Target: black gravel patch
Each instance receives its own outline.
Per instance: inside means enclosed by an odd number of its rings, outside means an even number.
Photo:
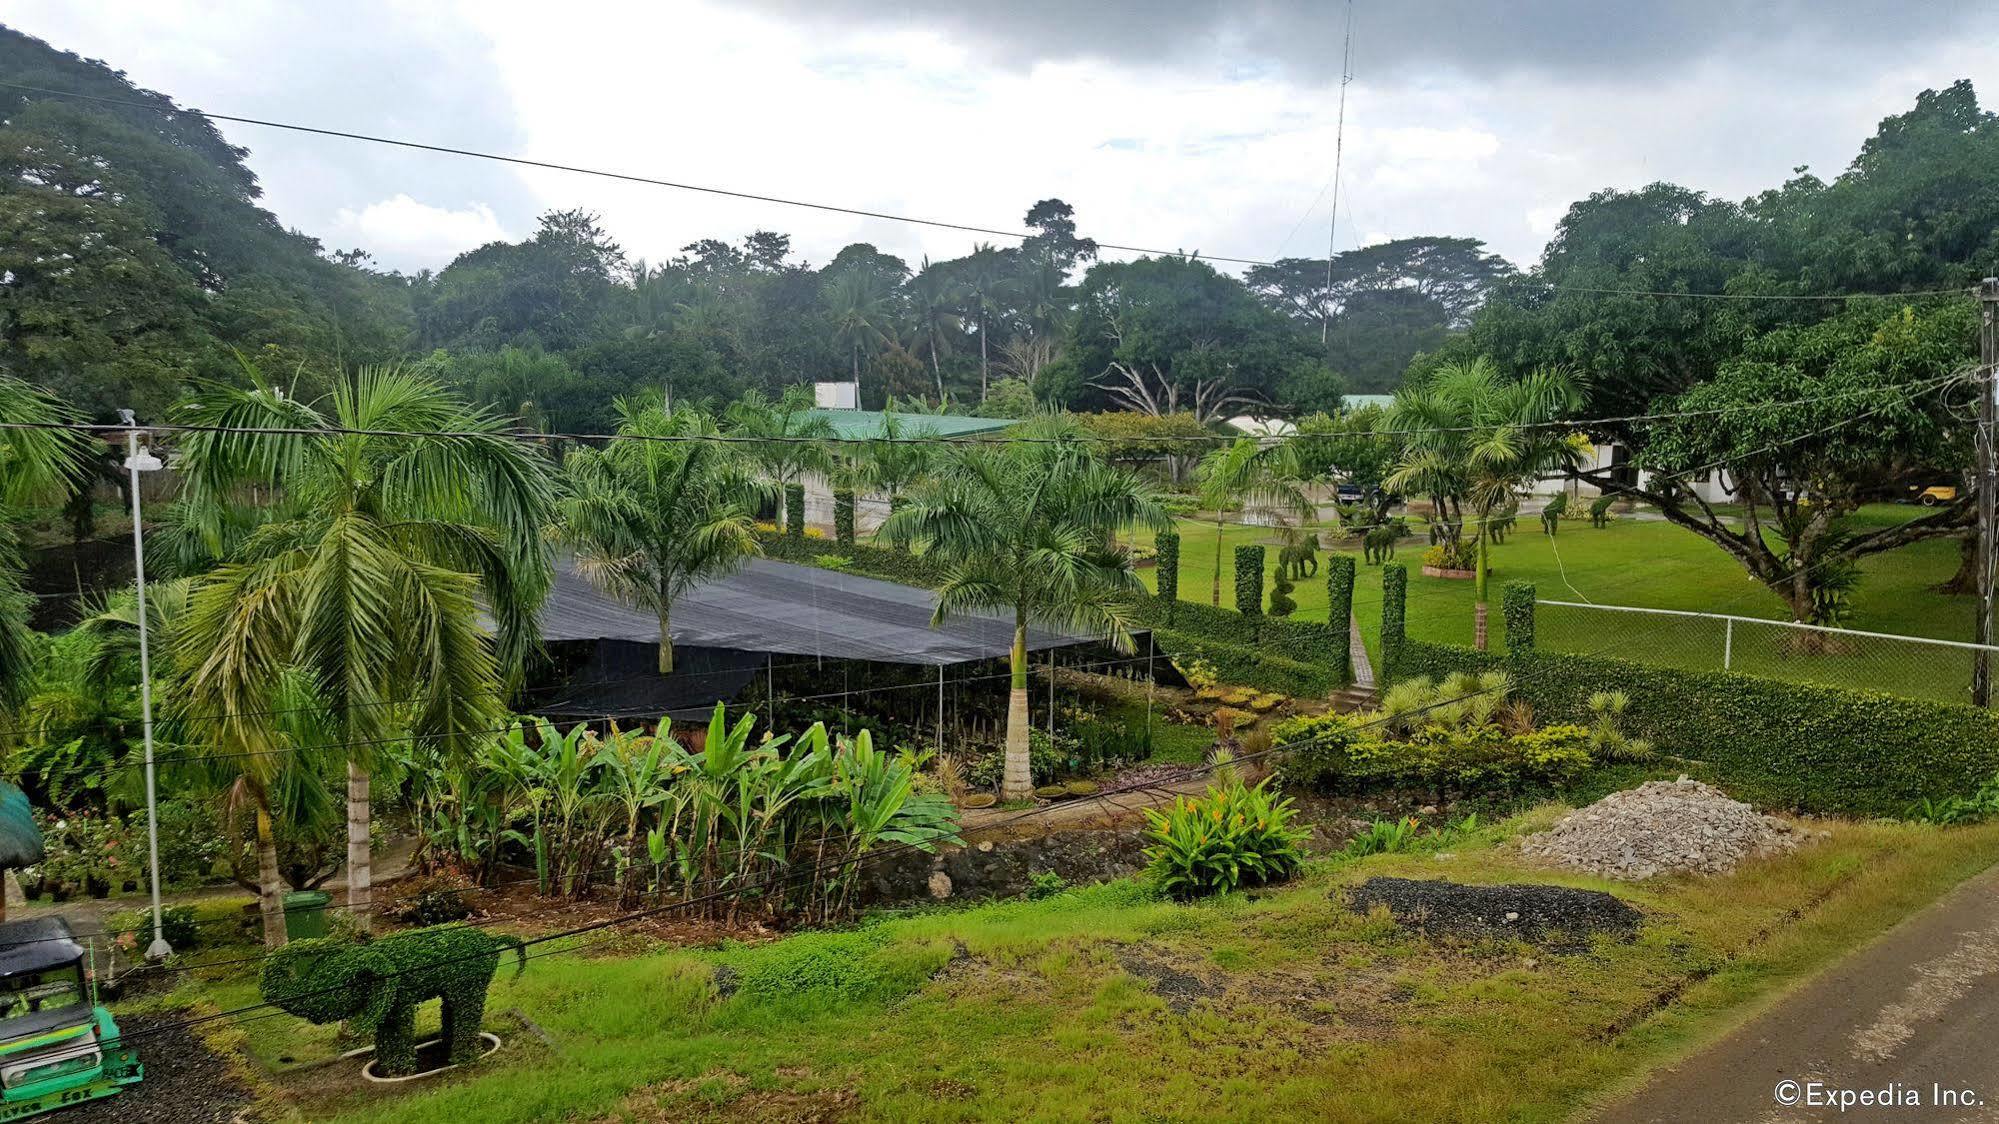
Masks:
[[[1119,953],[1117,958],[1120,966],[1127,973],[1147,981],[1153,993],[1161,997],[1170,1011],[1183,1015],[1190,1011],[1197,1000],[1219,995],[1222,989],[1193,973],[1126,950]]]
[[[1349,907],[1363,914],[1382,904],[1399,923],[1427,934],[1476,938],[1502,937],[1541,942],[1564,937],[1577,942],[1592,934],[1605,933],[1627,940],[1634,937],[1644,914],[1610,893],[1541,884],[1464,885],[1445,881],[1375,877],[1350,892]]]
[[[191,1029],[168,1017],[130,1015],[118,1017],[121,1033],[131,1036],[144,1068],[144,1081],[115,1095],[57,1111],[44,1118],[52,1124],[226,1124],[237,1119],[252,1099],[221,1058]]]

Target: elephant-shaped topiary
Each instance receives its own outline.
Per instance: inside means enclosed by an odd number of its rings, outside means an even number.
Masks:
[[[411,1073],[416,1069],[414,1018],[417,1005],[434,997],[442,1000],[442,1025],[451,1064],[461,1064],[476,1058],[485,1000],[503,949],[513,948],[518,964],[516,975],[525,968],[526,956],[522,940],[457,924],[407,931],[364,942],[330,939],[305,939],[292,942],[266,958],[259,983],[264,1000],[318,1025],[350,1019],[357,1030],[374,1035],[377,1070],[386,1077]]]

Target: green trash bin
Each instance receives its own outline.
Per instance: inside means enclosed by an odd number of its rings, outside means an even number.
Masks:
[[[291,939],[318,938],[325,937],[328,931],[326,909],[331,901],[331,895],[322,891],[298,891],[285,894],[282,898],[287,936]]]

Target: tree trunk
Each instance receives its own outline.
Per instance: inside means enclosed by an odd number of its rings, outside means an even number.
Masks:
[[[1484,521],[1482,516],[1481,530],[1475,542],[1475,596],[1474,647],[1480,651],[1486,651],[1488,644],[1488,599],[1487,595],[1488,579],[1487,539],[1484,530]]]
[[[658,670],[662,675],[672,673],[674,669],[674,651],[669,626],[670,608],[662,608],[658,613],[659,636]]]
[[[978,320],[981,351],[981,402],[985,402],[989,389],[989,373],[988,346],[986,326],[983,310],[981,310]]]
[[[258,867],[259,900],[266,948],[282,948],[287,942],[287,936],[278,860],[270,812],[263,795],[258,793],[256,809],[256,847]]]
[[[1211,604],[1217,608],[1220,604],[1221,574],[1222,558],[1224,551],[1225,525],[1224,516],[1217,514],[1217,537],[1211,593]]]
[[[1011,687],[1009,699],[1001,798],[1006,801],[1026,800],[1033,795],[1033,786],[1030,766],[1029,719],[1027,679],[1026,624],[1020,620],[1017,624],[1011,659]]]
[[[347,906],[351,917],[362,934],[372,930],[372,874],[370,776],[367,770],[350,757],[347,766]]]
[[[939,396],[938,400],[940,409],[945,399],[945,391],[942,379],[935,334],[930,335],[930,352],[937,389]]]
[[[1959,567],[1952,577],[1938,587],[1939,592],[1954,595],[1970,595],[1978,592],[1978,536],[1975,531],[1961,539]]]

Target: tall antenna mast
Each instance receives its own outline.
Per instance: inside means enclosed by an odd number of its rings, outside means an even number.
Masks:
[[[1322,308],[1322,348],[1328,344],[1332,301],[1338,208],[1343,151],[1344,117],[1348,86],[1352,79],[1353,0],[1348,0],[1336,128],[1335,164],[1332,188],[1332,204],[1329,222],[1326,286]]]

